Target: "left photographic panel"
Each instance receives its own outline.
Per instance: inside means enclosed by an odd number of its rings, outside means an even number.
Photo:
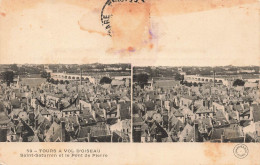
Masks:
[[[108,64],[95,63],[91,64],[18,64],[0,65],[0,142],[130,142],[131,132],[131,64]]]

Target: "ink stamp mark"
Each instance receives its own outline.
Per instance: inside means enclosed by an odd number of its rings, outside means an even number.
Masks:
[[[245,158],[248,154],[249,152],[248,147],[244,144],[238,144],[234,147],[233,151],[234,155],[238,158],[241,159]]]
[[[111,11],[108,10],[109,7],[112,7],[113,3],[127,3],[125,2],[134,3],[145,3],[145,0],[107,0],[103,7],[102,6],[101,15],[101,20],[102,26],[104,26],[108,34],[108,35],[112,37],[111,22],[111,20],[113,16],[111,12]]]

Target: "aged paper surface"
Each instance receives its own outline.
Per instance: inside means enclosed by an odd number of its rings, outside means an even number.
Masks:
[[[75,64],[80,65],[100,63],[109,64],[127,63],[132,65],[130,69],[133,77],[133,69],[142,66],[146,67],[169,66],[174,67],[193,66],[197,67],[236,66],[254,66],[259,67],[260,61],[259,1],[255,0],[95,0],[0,0],[0,64],[9,64],[26,65]],[[18,143],[0,142],[0,164],[116,164],[259,164],[260,160],[259,156],[260,148],[259,141],[256,140],[252,143],[245,143],[238,141],[234,143],[195,142],[155,143],[135,143],[130,135],[129,143],[117,143],[57,142]],[[120,91],[128,90],[130,92],[133,87],[133,79],[129,78],[132,83]],[[132,110],[128,124],[133,130],[133,116]],[[254,75],[258,76],[258,86],[254,92],[259,94],[259,69]],[[128,93],[127,98],[133,100],[133,96]],[[35,152],[40,155],[29,156]],[[79,154],[72,155],[72,151]],[[130,70],[128,75],[122,75],[130,77]]]

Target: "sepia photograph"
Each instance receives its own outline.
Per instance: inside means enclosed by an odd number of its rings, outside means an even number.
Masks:
[[[45,165],[54,164],[69,165],[73,164],[78,165],[90,164],[97,165],[115,164],[124,165],[188,165],[192,164],[205,165],[260,165],[260,84],[260,59],[259,0],[0,0],[0,165],[11,165],[15,164],[26,165]]]
[[[153,66],[141,67],[134,67],[133,84],[133,141],[145,143],[148,142],[203,142],[224,143],[228,142],[239,143],[260,143],[260,126],[259,83],[259,66],[249,66],[243,67],[228,65],[230,66],[206,67],[200,67],[196,66],[186,67]]]
[[[108,64],[92,63],[94,64],[78,65],[57,64],[47,65],[21,64],[0,65],[1,73],[0,96],[1,105],[0,125],[1,135],[0,141],[3,142],[130,142],[131,132],[131,95],[130,91],[131,85],[131,64]]]

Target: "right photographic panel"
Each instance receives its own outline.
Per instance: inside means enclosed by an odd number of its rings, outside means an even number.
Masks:
[[[171,66],[151,66],[133,67],[133,142],[147,143],[154,142],[231,142],[237,143],[259,142],[260,138],[260,116],[259,93],[259,66],[244,66],[242,67],[229,65],[227,66],[208,67],[206,66],[185,66],[181,67]]]

